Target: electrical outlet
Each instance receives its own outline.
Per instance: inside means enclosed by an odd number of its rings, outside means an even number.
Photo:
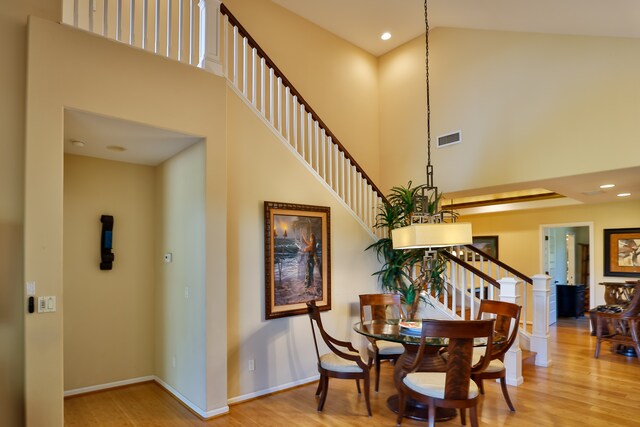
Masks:
[[[255,361],[252,359],[251,358],[248,362],[248,367],[249,371],[254,371],[255,369]]]

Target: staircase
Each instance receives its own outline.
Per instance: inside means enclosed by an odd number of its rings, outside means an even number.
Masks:
[[[383,230],[374,227],[379,206],[384,202],[383,194],[339,140],[265,52],[227,8],[217,0],[138,0],[138,8],[135,0],[65,0],[63,22],[187,64],[200,67],[225,77],[229,85],[281,141],[351,213],[374,238],[383,237]],[[543,275],[529,277],[470,245],[452,248],[444,254],[448,258],[447,283],[442,300],[433,302],[441,312],[451,318],[475,319],[481,298],[500,299],[521,305],[524,310],[520,326],[520,341],[523,347],[536,353],[536,365],[546,366],[550,364],[548,356],[548,277]],[[509,383],[520,383],[521,379],[516,372]],[[515,344],[512,356],[518,358],[519,347]],[[115,16],[115,23],[108,19]]]

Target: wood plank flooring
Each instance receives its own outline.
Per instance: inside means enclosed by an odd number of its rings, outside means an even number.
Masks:
[[[481,426],[512,426],[516,427],[541,426],[640,426],[640,360],[611,353],[608,344],[604,344],[599,359],[594,359],[595,337],[590,336],[587,318],[574,319],[560,319],[557,325],[551,327],[552,341],[551,357],[554,365],[548,368],[536,367],[530,359],[523,364],[524,385],[508,388],[517,412],[511,413],[504,401],[498,383],[485,381],[485,393],[479,413]],[[395,392],[391,377],[393,367],[386,363],[383,367],[379,394],[372,391],[372,417],[367,416],[363,397],[357,395],[354,382],[345,380],[331,380],[326,404],[323,413],[316,412],[315,383],[232,406],[229,414],[205,422],[199,419],[155,383],[145,383],[107,391],[72,397],[65,400],[65,426],[158,426],[162,427],[203,426],[395,426],[395,415],[386,408],[386,398]],[[461,420],[457,417],[453,420],[437,424],[443,426],[459,426]],[[404,420],[402,426],[425,426],[425,422]]]

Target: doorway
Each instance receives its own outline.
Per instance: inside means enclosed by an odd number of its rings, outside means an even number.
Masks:
[[[573,315],[581,315],[594,305],[593,279],[594,275],[594,251],[593,244],[594,238],[593,223],[581,223],[545,224],[540,226],[541,250],[541,268],[550,278],[550,291],[549,324],[555,324],[559,316],[567,316],[567,310]],[[558,308],[563,308],[559,312]]]

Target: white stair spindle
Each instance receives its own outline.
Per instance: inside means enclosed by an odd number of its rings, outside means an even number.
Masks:
[[[154,51],[157,55],[160,51],[160,23],[161,19],[160,6],[160,0],[155,0],[155,18],[154,41]]]
[[[193,64],[194,46],[194,37],[195,25],[194,4],[195,0],[189,0],[189,54],[189,58],[188,62],[190,65]]]
[[[177,45],[178,43],[177,52],[177,60],[182,62],[183,52],[183,33],[184,7],[183,0],[178,0],[178,36]]]
[[[307,161],[309,165],[313,166],[313,123],[312,114],[309,112],[307,112],[307,121],[306,125],[307,133],[307,148],[306,146],[308,156]]]
[[[130,0],[129,15],[129,44],[132,46],[136,45],[135,44],[135,0]]]
[[[311,166],[316,170],[316,172],[320,173],[320,165],[319,150],[320,146],[319,131],[319,124],[317,120],[314,120],[314,165]]]
[[[121,25],[122,27],[122,0],[117,0],[116,5],[116,40],[121,41],[122,36],[121,31],[122,33]]]
[[[242,93],[246,98],[248,93],[247,90],[247,57],[248,41],[246,37],[243,37],[242,40]]]
[[[147,38],[148,24],[148,0],[143,0],[142,11],[142,28],[141,45],[142,49],[146,49],[147,48],[147,44],[148,36]],[[108,0],[105,0],[105,4],[106,2]]]
[[[172,0],[167,0],[167,13],[166,11],[167,16],[166,35],[166,57],[170,57],[171,52],[172,40]]]
[[[304,104],[300,104],[300,139],[299,143],[300,147],[300,154],[304,160],[306,158],[306,153],[305,130],[305,123],[306,117]]]
[[[291,96],[290,92],[290,88],[287,86],[285,89],[285,121],[286,135],[286,139],[289,143],[291,146],[291,140],[290,117],[290,100]]]
[[[102,28],[102,35],[106,37],[108,37],[108,18],[109,4],[109,0],[104,0],[103,3],[103,7]]]
[[[328,183],[331,188],[335,191],[334,182],[334,177],[333,162],[334,154],[332,139],[330,135],[327,139],[327,147],[328,151],[327,158],[327,167]]]
[[[94,0],[89,0],[88,11],[88,30],[93,33],[94,27],[93,23],[94,19]]]
[[[265,106],[265,59],[261,57],[260,62],[261,60],[260,82],[260,90],[261,94],[260,95],[261,99],[260,106],[260,110],[262,114],[263,117],[266,117]]]
[[[256,89],[256,80],[257,56],[257,52],[256,48],[252,48],[252,69],[251,73],[252,77],[251,76],[252,88],[252,94],[251,99],[253,106],[257,108]]]
[[[238,61],[237,57],[238,41],[237,42],[238,36],[238,28],[234,24],[233,29],[233,38],[232,42],[233,46],[232,55],[233,62],[232,77],[233,77],[232,81],[235,87],[238,88]]]
[[[79,0],[74,0],[73,17],[73,23],[74,27],[78,27],[79,25],[79,21],[78,17],[79,13],[79,3],[78,5]]]
[[[347,171],[346,176],[347,180],[346,187],[347,193],[346,197],[346,201],[347,205],[351,208],[353,208],[352,197],[352,168],[350,159],[347,159],[346,164],[347,162]]]
[[[269,120],[271,124],[271,125],[275,127],[274,116],[274,72],[273,68],[269,67]]]
[[[282,80],[280,76],[277,79],[276,83],[277,93],[277,113],[278,119],[277,124],[278,124],[277,128],[280,135],[282,135]]]
[[[297,109],[298,111],[297,104],[297,95],[294,95],[293,100],[292,110],[293,116],[293,137],[294,143],[293,145],[296,151],[299,151],[298,136]]]
[[[229,68],[229,49],[228,44],[229,42],[228,38],[229,32],[229,20],[227,15],[224,15],[223,34],[223,42],[224,62],[223,66],[224,70],[224,75],[228,80]],[[201,45],[202,40],[198,41]]]
[[[328,181],[326,167],[327,162],[326,159],[327,156],[326,137],[325,129],[323,128],[321,129],[320,146],[321,151],[320,154],[321,163],[320,168],[320,174],[326,182]]]

